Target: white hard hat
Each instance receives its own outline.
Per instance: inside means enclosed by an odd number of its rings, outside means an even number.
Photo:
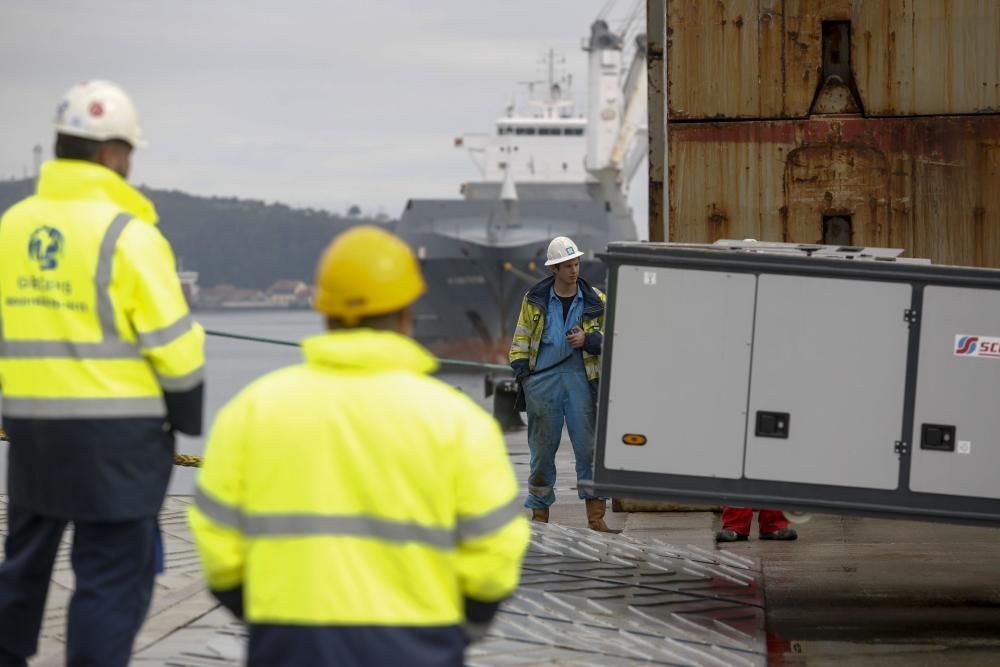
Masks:
[[[546,266],[557,264],[569,260],[580,257],[584,255],[570,238],[564,236],[560,236],[553,239],[548,246]]]
[[[55,128],[58,133],[101,141],[116,139],[125,141],[135,148],[147,146],[140,127],[136,110],[129,96],[119,87],[113,83],[101,80],[84,81],[74,86],[66,92],[57,108],[55,120]]]

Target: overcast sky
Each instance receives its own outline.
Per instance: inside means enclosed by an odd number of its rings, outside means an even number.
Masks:
[[[0,178],[20,177],[32,168],[32,146],[42,144],[46,160],[51,157],[51,119],[61,94],[76,81],[102,77],[122,84],[134,97],[150,147],[134,156],[132,181],[158,188],[172,188],[203,195],[234,196],[342,211],[355,202],[365,211],[398,216],[408,197],[457,197],[460,182],[479,176],[466,154],[451,144],[462,132],[489,131],[522,80],[540,78],[542,54],[551,47],[565,56],[581,111],[585,105],[586,55],[579,46],[606,0],[300,0],[142,0],[2,0],[0,16]],[[631,200],[641,221],[645,215],[645,166],[635,179]],[[626,17],[632,2],[622,0],[610,18]]]

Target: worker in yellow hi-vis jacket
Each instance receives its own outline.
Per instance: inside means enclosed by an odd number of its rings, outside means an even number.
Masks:
[[[198,435],[202,420],[204,330],[190,319],[170,246],[157,229],[154,204],[126,182],[133,149],[144,144],[134,105],[121,88],[106,81],[89,81],[70,88],[56,110],[56,159],[42,166],[36,194],[12,206],[0,221],[0,386],[4,427],[10,439],[8,529],[4,561],[0,567],[0,665],[23,665],[36,651],[51,571],[67,522],[75,524],[71,559],[76,585],[67,616],[67,665],[127,666],[133,641],[146,615],[157,565],[158,531],[156,521],[172,470],[175,431]]]
[[[528,443],[531,456],[525,507],[530,509],[533,522],[549,522],[549,508],[555,501],[556,468],[555,459],[564,425],[568,430],[576,462],[576,476],[578,483],[593,479],[596,406],[604,323],[606,295],[580,277],[580,259],[584,254],[570,238],[560,235],[549,242],[546,265],[551,268],[551,275],[534,285],[523,298],[509,353],[510,364],[524,394],[528,419]],[[605,523],[606,498],[597,497],[580,488],[577,495],[585,504],[589,528],[595,531],[617,533]]]
[[[483,633],[501,601],[514,591],[529,535],[527,520],[519,515],[518,488],[497,423],[467,396],[428,375],[437,368],[433,356],[411,339],[411,304],[424,292],[424,281],[410,248],[398,238],[373,226],[358,226],[336,238],[320,260],[314,307],[326,316],[327,332],[304,340],[304,363],[267,375],[244,390],[220,411],[207,446],[190,519],[210,589],[230,610],[250,624],[249,665],[460,666],[468,642]]]

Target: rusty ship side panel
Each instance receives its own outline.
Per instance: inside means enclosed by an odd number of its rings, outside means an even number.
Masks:
[[[851,18],[855,35],[852,57],[856,65],[857,87],[865,101],[867,114],[886,116],[987,113],[1000,113],[1000,2],[993,0],[871,0],[855,2]]]
[[[711,242],[721,238],[752,238],[807,243],[829,242],[906,248],[909,255],[929,258],[936,263],[1000,267],[1000,119],[992,115],[916,118],[815,117],[808,120],[670,124],[668,140],[670,241]]]
[[[707,2],[703,0],[672,0],[667,3],[668,19],[667,41],[668,49],[667,61],[670,81],[668,98],[670,118],[699,118],[745,116],[784,116],[782,93],[782,33],[781,0],[734,0],[727,2]]]
[[[808,116],[819,86],[822,69],[824,21],[850,21],[852,14],[851,0],[730,0],[726,2],[707,2],[700,0],[668,1],[668,31],[669,111],[671,120],[741,118],[803,118]]]
[[[1000,113],[1000,2],[993,0],[691,0],[671,0],[667,4],[668,105],[671,120],[806,118],[814,111],[831,53],[824,49],[825,34],[838,24],[849,26],[839,41],[826,41],[844,49],[837,57],[845,69],[838,73],[844,85],[855,89],[865,115],[878,116]]]
[[[782,4],[782,17],[785,28],[783,38],[780,44],[783,49],[781,61],[784,69],[784,88],[782,93],[786,101],[786,112],[780,115],[785,118],[803,118],[809,115],[820,84],[823,55],[823,21],[844,21],[850,18],[851,0],[785,0]]]

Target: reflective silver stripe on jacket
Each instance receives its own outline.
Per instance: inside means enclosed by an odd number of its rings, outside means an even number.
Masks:
[[[530,339],[532,332],[532,330],[524,325],[518,324],[515,329],[514,336],[522,336]]]
[[[61,358],[84,359],[141,359],[142,357],[137,347],[133,344],[121,341],[110,341],[95,343],[85,343],[66,341],[15,340],[4,342],[2,346],[4,355],[13,359]]]
[[[215,500],[198,487],[194,499],[196,507],[210,519],[252,537],[308,536],[365,537],[400,543],[415,542],[443,549],[453,549],[458,541],[473,536],[482,536],[504,525],[517,516],[516,499],[511,503],[480,517],[462,520],[458,529],[437,528],[410,522],[404,522],[372,517],[314,514],[287,514],[247,515],[238,509]]]
[[[242,522],[241,512],[236,508],[218,501],[206,494],[200,486],[196,486],[194,497],[194,505],[204,514],[213,520],[230,528],[237,530],[241,530]]]
[[[119,398],[29,398],[13,396],[4,396],[2,405],[4,418],[40,418],[44,419],[75,418],[105,418],[162,417],[166,415],[165,403],[161,397]]]
[[[192,329],[194,323],[189,314],[185,314],[175,322],[162,328],[147,332],[137,332],[139,343],[142,348],[150,348],[166,346],[178,339],[187,333]]]
[[[522,507],[520,499],[515,496],[509,503],[483,515],[475,517],[459,517],[457,524],[458,541],[462,541],[484,536],[496,531],[505,526],[520,515]]]
[[[178,377],[165,376],[159,373],[156,374],[157,380],[161,388],[166,391],[173,392],[183,392],[193,389],[203,382],[205,377],[205,372],[204,365],[186,375]]]
[[[430,527],[408,522],[399,522],[371,517],[297,514],[245,515],[243,523],[243,532],[249,536],[296,536],[327,535],[345,537],[367,537],[402,543],[415,542],[444,549],[452,548],[455,544],[455,531],[447,529]]]
[[[116,324],[114,308],[110,298],[109,290],[114,256],[117,242],[127,224],[133,216],[123,212],[118,214],[109,226],[101,242],[97,266],[95,274],[97,310],[102,332],[103,340],[121,340]]]
[[[162,328],[147,332],[137,332],[140,347],[146,349],[165,346],[170,344],[191,331],[195,324],[189,313],[185,314],[173,323]],[[204,381],[206,369],[202,366],[185,375],[177,377],[164,375],[156,371],[156,377],[159,385],[164,391],[173,392],[183,392],[193,389]]]

